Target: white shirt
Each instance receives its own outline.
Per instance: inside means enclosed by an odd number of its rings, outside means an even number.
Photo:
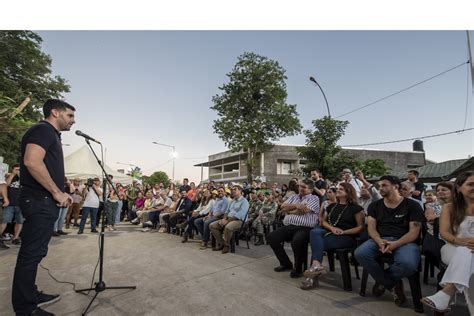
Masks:
[[[87,190],[86,189],[87,194],[84,201],[83,206],[84,207],[99,208],[100,202],[99,197],[96,193],[92,187]],[[99,190],[98,188],[99,192],[101,192],[100,188]]]
[[[5,169],[3,163],[0,163],[0,184],[6,184],[5,175],[6,174]]]

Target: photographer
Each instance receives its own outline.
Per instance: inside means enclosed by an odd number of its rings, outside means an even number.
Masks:
[[[102,191],[100,187],[101,182],[99,178],[95,177],[97,178],[87,180],[86,188],[84,189],[83,194],[85,198],[83,205],[80,225],[79,229],[78,234],[82,234],[84,230],[85,224],[90,212],[91,215],[91,233],[98,233],[96,227],[96,223],[97,215],[101,198],[102,200]]]

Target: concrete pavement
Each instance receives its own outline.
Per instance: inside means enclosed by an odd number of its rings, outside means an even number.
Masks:
[[[373,282],[369,277],[367,297],[359,297],[358,292],[360,282],[353,277],[353,292],[343,292],[339,266],[336,260],[336,272],[331,272],[322,277],[319,288],[311,291],[298,289],[302,279],[290,279],[288,272],[277,273],[272,270],[279,263],[268,246],[252,246],[247,250],[243,241],[234,254],[223,254],[209,250],[200,250],[196,240],[182,245],[180,237],[161,233],[144,233],[136,226],[122,223],[116,232],[107,232],[105,244],[105,269],[104,280],[108,286],[137,285],[137,290],[109,290],[101,293],[93,304],[89,315],[283,315],[397,315],[420,315],[413,311],[410,293],[408,307],[398,308],[387,293],[378,300],[369,293]],[[76,283],[76,288],[86,288],[90,286],[92,275],[98,256],[98,234],[85,233],[77,236],[77,230],[69,230],[70,235],[52,238],[48,255],[42,262],[58,280]],[[61,293],[62,300],[44,308],[58,315],[80,315],[94,293],[86,295],[74,293],[71,285],[56,283],[43,268],[39,268],[37,282],[40,289],[48,293]],[[13,246],[8,250],[0,252],[0,315],[13,315],[11,304],[11,284],[18,247]],[[433,278],[431,284],[422,288],[424,294],[434,293],[435,287]],[[468,315],[467,309],[461,305],[451,315]],[[408,282],[405,287],[408,293]]]

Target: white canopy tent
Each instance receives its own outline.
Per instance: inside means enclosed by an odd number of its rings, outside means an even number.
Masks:
[[[89,178],[102,177],[102,172],[100,167],[98,164],[96,159],[90,149],[85,145],[84,146],[67,156],[64,161],[65,163],[65,174],[67,178],[71,179],[78,178],[82,180],[85,180]],[[118,172],[105,165],[105,169],[108,174],[113,176],[113,181],[117,183],[126,184],[132,184],[133,178]]]

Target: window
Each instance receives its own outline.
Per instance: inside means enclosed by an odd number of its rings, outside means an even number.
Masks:
[[[278,163],[278,168],[277,173],[283,175],[289,175],[291,174],[291,170],[293,170],[293,163],[290,161],[282,161]]]
[[[223,172],[225,173],[228,172],[238,172],[239,170],[239,164],[237,161],[236,163],[228,164],[227,164],[223,166],[224,168]]]

